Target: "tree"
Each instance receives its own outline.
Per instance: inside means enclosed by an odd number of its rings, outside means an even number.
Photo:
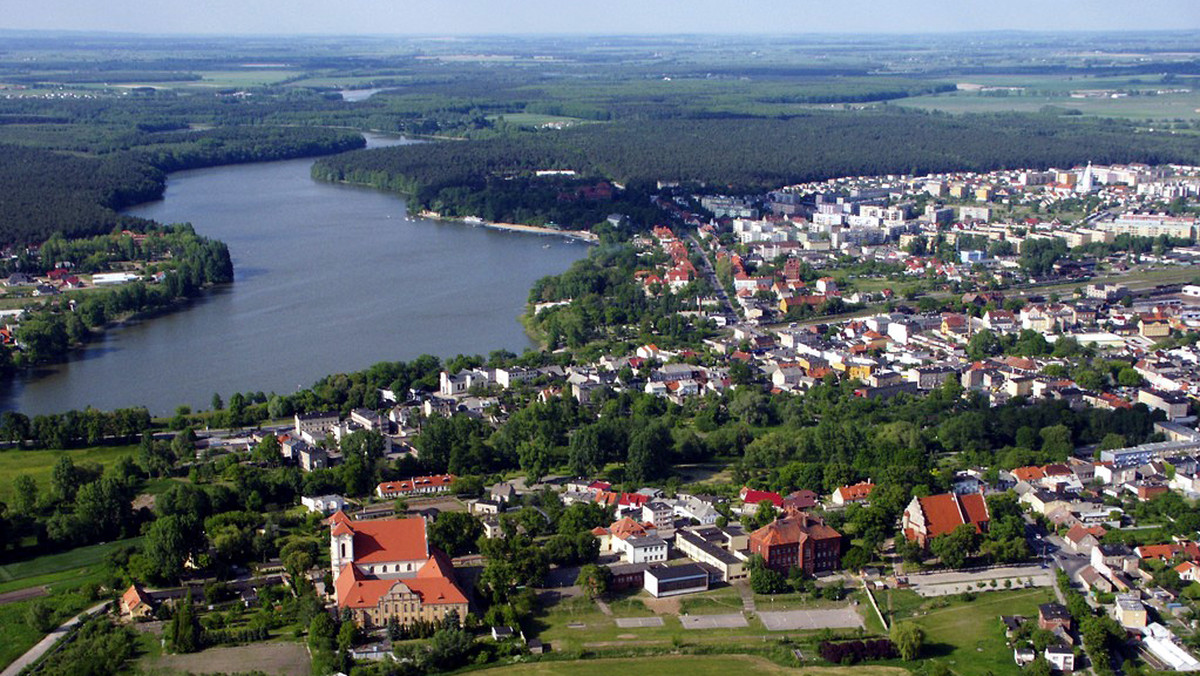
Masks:
[[[897,622],[890,628],[889,637],[903,660],[910,661],[916,660],[919,656],[925,639],[924,630],[918,625],[912,622],[907,621],[903,622]]]
[[[347,652],[354,646],[358,639],[359,633],[356,623],[352,619],[347,621],[342,622],[337,635],[337,641],[338,651]]]
[[[581,587],[585,596],[590,600],[601,598],[608,592],[611,577],[609,569],[595,564],[588,564],[582,566],[576,580],[575,584]]]
[[[176,653],[189,653],[198,651],[202,648],[200,637],[200,626],[194,610],[192,594],[189,590],[172,620],[170,635],[171,646]]]
[[[158,518],[149,528],[144,539],[142,555],[150,575],[163,582],[173,582],[178,580],[183,571],[185,562],[195,549],[194,542],[196,534],[195,530],[185,528],[180,516],[169,515]]]
[[[33,600],[27,608],[25,614],[27,623],[40,633],[48,633],[55,627],[53,610],[44,602],[40,600]]]
[[[661,477],[668,464],[666,455],[672,444],[668,426],[660,420],[656,420],[635,431],[630,440],[626,466],[626,479],[634,484],[644,484]]]
[[[214,393],[211,400],[211,407],[210,405],[212,411],[218,411],[224,409],[224,403],[222,398],[219,393]]]
[[[322,611],[313,617],[309,625],[308,644],[313,651],[332,651],[334,647],[334,641],[336,628],[332,619],[327,612]]]
[[[479,521],[469,514],[464,512],[442,512],[428,525],[428,537],[430,544],[440,549],[452,557],[472,552],[476,549],[476,543],[483,534],[483,528]]]
[[[978,549],[979,539],[974,526],[970,524],[962,524],[950,533],[935,537],[930,544],[930,548],[933,554],[939,558],[944,565],[950,568],[961,568],[965,563],[969,555]]]
[[[429,657],[431,664],[439,670],[448,671],[463,665],[467,662],[474,644],[474,640],[469,633],[459,628],[443,628],[434,633],[429,642]]]
[[[271,467],[277,467],[281,465],[283,460],[282,449],[279,440],[275,434],[267,434],[255,447],[252,456],[255,461],[265,464]]]
[[[1117,381],[1120,386],[1125,387],[1136,387],[1141,385],[1143,381],[1142,377],[1133,367],[1125,367],[1120,370],[1117,375]]]

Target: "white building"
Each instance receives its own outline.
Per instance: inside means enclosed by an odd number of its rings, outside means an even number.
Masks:
[[[324,495],[326,496],[304,497],[301,498],[301,504],[311,512],[315,512],[327,514],[332,514],[344,508],[346,503],[344,497],[337,495]]]

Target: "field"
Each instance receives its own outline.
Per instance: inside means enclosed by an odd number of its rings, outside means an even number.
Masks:
[[[58,582],[77,582],[101,568],[107,556],[113,551],[126,546],[135,546],[141,542],[141,537],[77,548],[66,552],[48,555],[0,566],[0,593],[37,585],[46,585]]]
[[[941,660],[959,676],[982,676],[989,673],[1004,673],[1012,669],[1012,655],[1006,644],[999,616],[1007,615],[1037,616],[1037,605],[1054,600],[1054,593],[1048,589],[981,592],[974,601],[967,602],[958,597],[925,600],[908,590],[890,592],[892,608],[897,619],[911,618],[927,632],[923,655]],[[888,608],[888,592],[876,597],[882,608]]]
[[[158,674],[190,674],[251,672],[289,676],[307,676],[311,670],[311,661],[305,647],[299,643],[279,642],[275,643],[258,643],[244,646],[212,648],[198,653],[177,655],[164,655],[145,659],[139,665],[143,673]]]
[[[1079,111],[1085,115],[1121,118],[1134,120],[1161,119],[1178,119],[1193,120],[1200,119],[1200,93],[1195,92],[1149,96],[1134,96],[1116,99],[1108,98],[1073,98],[1061,95],[1051,96],[1032,95],[1028,96],[992,96],[960,91],[956,92],[905,98],[895,105],[955,113],[986,113],[1006,111],[1036,113],[1046,106]]]
[[[693,676],[723,676],[733,673],[774,674],[791,674],[798,676],[898,676],[910,673],[902,668],[878,666],[788,668],[777,665],[761,657],[741,655],[678,655],[670,656],[562,662],[549,661],[490,669],[480,672],[492,676],[607,676],[627,670],[631,673],[647,673],[668,676],[678,675]]]
[[[52,470],[59,457],[67,455],[78,465],[84,463],[98,463],[105,467],[123,456],[135,454],[136,447],[131,445],[123,446],[104,446],[70,450],[21,450],[11,449],[0,452],[0,502],[9,499],[13,479],[22,474],[29,474],[37,483],[40,490],[48,486]]]
[[[81,611],[98,602],[86,594],[71,591],[35,599],[17,602],[0,606],[0,667],[6,666],[40,641],[44,635],[33,627],[27,619],[29,606],[35,603],[44,603],[54,611],[55,625],[60,624]],[[77,580],[71,580],[69,584],[77,584]]]

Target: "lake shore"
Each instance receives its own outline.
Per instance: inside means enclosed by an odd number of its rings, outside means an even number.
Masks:
[[[480,226],[493,229],[548,236],[558,236],[591,244],[599,244],[599,237],[592,232],[577,230],[563,230],[541,226],[487,221],[477,217],[456,217],[444,216],[437,212],[425,210],[419,213],[420,217],[443,221],[453,221],[475,226]]]

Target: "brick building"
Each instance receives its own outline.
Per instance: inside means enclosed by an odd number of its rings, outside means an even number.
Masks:
[[[769,568],[785,573],[795,566],[810,574],[839,568],[842,543],[842,535],[825,524],[818,518],[802,512],[798,512],[773,522],[751,533],[749,537],[749,546],[751,553],[761,555]]]

